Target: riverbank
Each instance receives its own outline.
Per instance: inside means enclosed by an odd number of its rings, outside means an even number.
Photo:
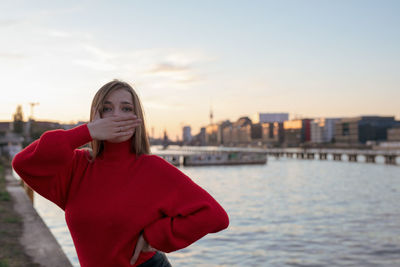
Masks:
[[[0,164],[0,267],[17,266],[41,266],[34,263],[31,257],[26,254],[20,240],[23,229],[23,222],[21,217],[13,208],[14,203],[12,197],[6,189],[5,170],[6,166],[4,164]]]
[[[58,243],[50,231],[36,211],[24,190],[17,180],[12,176],[10,163],[3,161],[0,165],[0,267],[7,267],[30,266],[34,267],[49,266],[71,267],[71,264]]]

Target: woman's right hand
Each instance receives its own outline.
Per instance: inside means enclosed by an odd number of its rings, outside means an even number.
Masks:
[[[134,128],[140,125],[142,121],[141,119],[137,118],[137,116],[132,114],[124,117],[118,116],[112,116],[105,118],[101,118],[98,111],[93,120],[87,124],[92,139],[97,140],[106,140],[113,139],[117,137],[126,136],[133,134]]]
[[[140,235],[137,241],[133,255],[130,260],[130,264],[133,265],[135,264],[141,252],[153,252],[158,250],[154,248],[144,239],[143,234],[140,234]]]

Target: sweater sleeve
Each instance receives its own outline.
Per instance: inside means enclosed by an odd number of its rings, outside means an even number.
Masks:
[[[214,233],[222,230],[228,227],[229,221],[227,213],[215,199],[207,192],[195,183],[177,168],[158,156],[152,156],[157,158],[157,160],[162,182],[164,192],[166,196],[163,200],[162,206],[160,212],[165,216],[144,228],[143,235],[147,242],[153,247],[164,252],[170,252],[178,250],[188,246],[209,233]]]
[[[92,140],[87,125],[84,124],[69,130],[53,130],[45,132],[39,139],[33,142],[21,151],[13,158],[12,165],[14,169],[23,180],[35,191],[44,197],[58,205],[60,208],[65,209],[65,201],[76,161],[79,156],[83,156],[86,152],[81,150],[76,149]]]

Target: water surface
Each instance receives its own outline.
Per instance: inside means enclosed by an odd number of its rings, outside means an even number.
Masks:
[[[184,167],[180,169],[216,198],[228,212],[230,219],[229,229],[216,234],[210,234],[187,248],[167,254],[173,266],[400,266],[400,166],[391,166],[378,163],[374,164],[312,160],[280,159],[269,158],[268,165],[197,167]],[[65,224],[63,212],[59,208],[37,196],[35,206],[50,228],[75,266],[79,265],[73,244]]]

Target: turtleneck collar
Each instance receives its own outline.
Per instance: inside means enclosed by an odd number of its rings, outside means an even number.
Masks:
[[[117,143],[113,143],[106,141],[102,142],[104,143],[104,149],[102,153],[101,154],[101,158],[105,159],[106,160],[122,160],[127,159],[133,157],[134,160],[135,156],[135,153],[131,152],[131,139],[128,140],[123,142]]]

